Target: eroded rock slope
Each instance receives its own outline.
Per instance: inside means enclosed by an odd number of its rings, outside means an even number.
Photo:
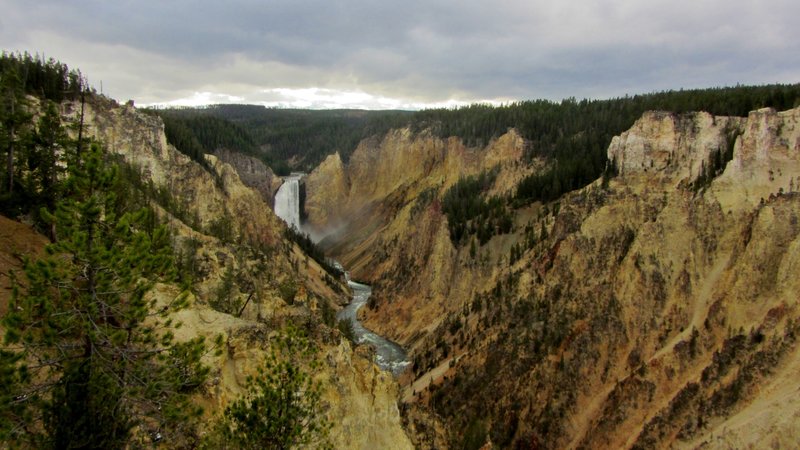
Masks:
[[[614,139],[607,152],[619,175],[608,182],[600,180],[553,203],[517,209],[513,231],[473,250],[451,243],[439,202],[445,189],[462,176],[488,166],[492,149],[462,149],[456,140],[440,141],[423,136],[390,136],[380,143],[363,143],[347,167],[334,161],[319,170],[320,178],[327,169],[338,174],[341,191],[324,202],[341,202],[318,217],[326,221],[336,209],[349,212],[349,233],[330,247],[351,264],[357,275],[374,283],[377,301],[368,313],[369,324],[412,348],[415,364],[405,395],[413,410],[433,412],[445,423],[450,446],[490,442],[497,448],[644,448],[689,447],[738,448],[766,443],[779,447],[791,446],[800,432],[794,417],[800,415],[795,372],[800,360],[797,344],[800,253],[800,127],[800,109],[778,112],[764,108],[744,118],[694,114],[646,113],[631,129]],[[515,168],[513,152],[500,152],[501,179],[513,179]],[[423,447],[442,440],[435,426],[422,427],[416,442]]]
[[[208,415],[216,414],[245,390],[247,377],[255,374],[269,354],[276,332],[286,323],[304,327],[320,349],[321,367],[312,375],[323,384],[323,410],[330,424],[330,442],[336,448],[412,448],[401,423],[397,400],[397,385],[390,375],[380,371],[365,354],[356,352],[331,323],[336,309],[350,300],[342,280],[336,280],[284,236],[285,226],[273,213],[269,204],[269,194],[276,184],[267,179],[259,181],[260,175],[270,175],[271,171],[251,160],[223,151],[217,156],[207,155],[205,168],[167,143],[162,122],[158,117],[139,112],[131,105],[120,106],[104,97],[93,97],[86,104],[84,115],[87,134],[99,141],[131,171],[137,174],[143,191],[173,232],[179,265],[192,276],[194,299],[191,307],[177,314],[183,325],[178,331],[179,338],[223,335],[225,348],[218,357],[209,353],[206,361],[212,369],[212,377],[198,401],[204,404]],[[163,302],[180,294],[177,286],[160,284],[152,294]],[[76,123],[79,119],[80,103],[63,104],[65,116]],[[222,160],[233,162],[238,169]]]

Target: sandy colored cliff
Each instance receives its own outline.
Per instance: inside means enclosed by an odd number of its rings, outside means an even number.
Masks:
[[[467,247],[452,245],[438,201],[457,178],[500,163],[500,180],[516,178],[515,152],[465,148],[457,142],[397,131],[380,142],[363,142],[344,171],[350,182],[342,204],[328,205],[328,211],[347,211],[350,233],[329,245],[362,278],[372,281],[376,303],[366,313],[367,324],[409,347],[415,362],[406,398],[420,414],[435,412],[455,439],[470,430],[483,430],[495,449],[515,445],[552,448],[739,448],[766,443],[776,448],[790,448],[800,431],[792,417],[800,416],[795,371],[800,354],[797,344],[800,253],[800,138],[798,109],[782,112],[764,109],[743,118],[649,112],[612,142],[607,152],[620,174],[606,185],[600,180],[549,205],[534,204],[517,210],[513,232],[496,236],[471,255]],[[436,428],[415,412],[409,416],[425,429],[415,441],[422,447],[435,447]],[[522,256],[512,261],[508,251],[522,243]],[[504,148],[522,148],[522,142]]]

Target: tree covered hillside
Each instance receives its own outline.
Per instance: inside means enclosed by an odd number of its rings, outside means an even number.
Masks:
[[[101,145],[83,136],[83,120],[73,124],[62,123],[58,101],[90,95],[78,72],[69,72],[64,64],[31,57],[5,54],[0,58],[2,97],[0,136],[7,162],[0,199],[0,214],[26,218],[47,234],[51,241],[40,258],[21,257],[21,271],[4,273],[11,281],[13,292],[0,322],[3,338],[0,357],[0,442],[13,448],[125,448],[135,432],[155,442],[167,435],[180,447],[195,439],[194,427],[200,412],[188,399],[205,381],[209,371],[199,360],[208,350],[202,337],[179,343],[173,339],[174,324],[165,315],[187,306],[187,295],[178,296],[158,314],[153,312],[154,303],[145,297],[156,282],[174,282],[177,276],[168,229],[157,223],[153,209],[138,202]],[[75,128],[77,138],[70,137],[69,127]]]
[[[362,139],[385,132],[392,128],[404,126],[411,113],[402,111],[324,110],[277,109],[254,105],[212,105],[200,108],[155,109],[168,126],[180,122],[200,134],[204,125],[220,120],[228,122],[230,128],[246,130],[248,138],[240,142],[243,151],[249,154],[254,144],[259,152],[258,156],[278,174],[288,174],[291,170],[310,171],[328,155],[339,152],[346,161]],[[215,150],[211,147],[207,152]]]
[[[431,129],[440,137],[459,136],[468,145],[481,147],[511,128],[517,129],[528,143],[527,161],[539,156],[551,162],[548,169],[522,180],[517,189],[516,200],[518,204],[540,200],[547,201],[554,200],[564,193],[584,186],[600,176],[606,166],[606,150],[612,138],[626,130],[647,110],[661,110],[679,113],[694,111],[706,111],[715,115],[746,116],[749,111],[765,107],[785,110],[800,104],[800,84],[789,85],[745,86],[696,90],[671,91],[605,100],[582,100],[568,99],[559,103],[541,100],[518,102],[498,107],[477,105],[452,110],[442,109],[421,111],[413,115],[411,125],[414,130]]]
[[[469,147],[482,147],[511,128],[516,128],[527,141],[526,163],[538,157],[550,162],[548,169],[523,180],[518,187],[515,202],[521,204],[539,200],[548,201],[597,179],[606,167],[606,150],[612,137],[629,128],[647,110],[663,110],[675,112],[706,111],[716,115],[744,116],[752,110],[764,107],[787,109],[800,103],[800,85],[775,85],[670,91],[602,100],[577,100],[573,98],[557,102],[545,100],[520,101],[500,106],[478,104],[452,109],[435,109],[418,111],[308,110],[267,108],[254,105],[214,105],[198,108],[162,109],[156,111],[166,122],[175,145],[187,152],[213,151],[215,145],[228,145],[249,154],[256,153],[279,174],[294,170],[310,171],[329,154],[339,152],[345,163],[363,138],[382,135],[392,128],[408,127],[417,132],[429,130],[439,137],[459,137]],[[189,128],[200,145],[179,143],[194,139],[177,128]],[[218,135],[236,137],[222,140]]]
[[[757,87],[742,87],[685,91],[675,91],[598,101],[568,99],[558,103],[546,101],[526,101],[499,107],[476,105],[454,110],[436,110],[420,111],[413,116],[412,128],[418,131],[429,129],[441,137],[459,136],[469,145],[481,147],[513,127],[519,131],[528,143],[524,162],[529,164],[536,158],[546,161],[546,168],[522,179],[511,196],[504,199],[485,197],[490,185],[477,190],[476,178],[465,178],[450,189],[442,199],[454,243],[469,242],[468,237],[475,235],[483,244],[491,235],[507,233],[507,210],[537,201],[547,202],[555,200],[564,194],[587,185],[602,175],[613,176],[606,152],[612,138],[626,130],[647,110],[663,110],[675,112],[706,111],[716,115],[745,116],[749,111],[769,106],[783,111],[800,103],[800,85],[773,85]],[[721,157],[731,158],[733,139],[725,155],[717,155],[721,166]]]

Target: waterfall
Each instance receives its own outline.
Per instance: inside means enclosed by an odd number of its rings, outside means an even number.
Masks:
[[[375,348],[375,362],[381,369],[389,371],[396,376],[400,375],[411,363],[404,349],[397,344],[367,329],[358,319],[357,310],[366,304],[372,292],[370,287],[351,281],[348,274],[340,263],[333,260],[332,264],[338,269],[344,272],[353,294],[351,303],[337,313],[337,320],[349,320],[352,325],[356,341],[360,344],[366,344]],[[275,195],[274,212],[290,226],[300,231],[300,181],[305,174],[299,173],[294,173],[286,177]]]
[[[301,227],[300,220],[300,189],[299,182],[304,174],[300,173],[292,173],[291,175],[284,178],[284,182],[278,190],[275,196],[275,205],[274,210],[276,215],[285,221],[290,227],[294,227],[299,231]]]

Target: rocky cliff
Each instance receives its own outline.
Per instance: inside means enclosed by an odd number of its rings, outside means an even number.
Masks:
[[[106,145],[110,152],[122,156],[126,162],[140,171],[144,179],[152,181],[156,188],[165,188],[183,209],[195,210],[199,228],[209,227],[213,221],[226,216],[236,216],[240,219],[231,224],[236,228],[232,232],[253,243],[276,244],[281,232],[279,218],[265,211],[264,204],[258,193],[243,184],[239,175],[232,166],[221,163],[217,157],[206,156],[213,170],[207,170],[176,150],[167,143],[161,120],[157,117],[140,113],[131,105],[116,106],[113,102],[98,98],[87,103],[84,115],[88,133]],[[80,110],[80,103],[66,105],[71,120],[76,121]]]
[[[426,328],[446,311],[445,304],[464,295],[464,278],[459,277],[459,258],[451,243],[440,205],[441,195],[461,178],[497,167],[499,174],[492,188],[493,194],[509,192],[517,181],[533,169],[519,163],[525,146],[522,139],[513,129],[483,148],[467,148],[458,138],[440,139],[426,132],[416,134],[407,129],[391,131],[381,139],[374,138],[362,141],[345,166],[337,155],[331,156],[307,177],[307,209],[310,225],[323,235],[329,234],[323,245],[350,270],[354,278],[373,284],[375,301],[382,302],[391,297],[393,319],[371,318],[368,325],[411,348],[420,339],[420,323]],[[479,282],[467,281],[470,286]]]
[[[330,246],[359,276],[372,282],[377,300],[368,314],[369,324],[413,349],[415,364],[405,396],[414,411],[433,411],[450,428],[450,444],[561,448],[744,447],[765,442],[778,447],[791,446],[800,430],[791,418],[800,414],[793,374],[800,361],[797,294],[800,257],[800,185],[800,109],[779,113],[765,108],[743,118],[693,114],[648,113],[612,142],[607,152],[620,174],[606,184],[600,180],[551,204],[517,209],[512,234],[496,236],[473,253],[452,244],[438,203],[445,189],[461,176],[500,162],[501,180],[516,177],[513,151],[489,163],[492,149],[466,149],[457,142],[397,131],[380,141],[363,142],[344,171],[340,204],[327,205],[328,217],[345,210],[351,219],[343,237]],[[434,442],[434,428],[412,414],[430,438],[417,440],[422,447]],[[503,149],[523,147],[521,142]]]
[[[311,228],[315,230],[315,234],[331,234],[344,218],[340,211],[332,208],[333,205],[346,205],[350,187],[340,155],[336,153],[328,156],[305,180],[307,196],[309,192],[313,194],[306,199],[304,206]]]
[[[191,307],[177,314],[183,325],[178,334],[179,338],[223,335],[226,348],[220,356],[208,355],[206,361],[212,369],[212,378],[199,402],[203,403],[209,416],[217,412],[243,392],[247,375],[253,375],[270,352],[270,341],[283,323],[304,325],[320,348],[323,367],[314,375],[324,386],[323,399],[324,413],[331,424],[330,439],[335,448],[410,448],[411,444],[402,428],[397,403],[397,386],[391,376],[379,371],[367,356],[355,352],[330,322],[336,309],[350,299],[342,282],[331,277],[296,245],[284,238],[285,225],[274,215],[265,198],[272,186],[266,179],[259,183],[260,174],[271,174],[269,170],[251,160],[224,152],[219,157],[207,155],[205,168],[168,145],[160,118],[139,112],[130,105],[120,106],[104,97],[92,97],[85,106],[84,119],[88,135],[103,143],[128,171],[137,174],[141,189],[172,230],[179,264],[191,273],[195,298]],[[152,294],[161,302],[178,296],[177,286],[161,285]],[[62,107],[66,118],[78,122],[80,103],[68,103]],[[238,169],[222,160],[234,162]]]
[[[522,155],[524,143],[521,137],[513,130],[490,143],[486,148],[466,148],[458,138],[440,139],[427,132],[413,133],[408,129],[392,130],[381,139],[373,138],[362,141],[345,166],[338,154],[331,155],[307,177],[308,195],[306,203],[309,225],[323,229],[330,223],[339,220],[347,223],[356,222],[349,217],[364,210],[365,206],[382,202],[388,197],[401,195],[397,200],[406,203],[417,198],[422,191],[433,189],[437,192],[445,190],[463,177],[497,166],[506,168],[497,184],[497,191],[509,191],[525,171],[517,163]]]
[[[266,165],[262,161],[251,156],[246,155],[231,149],[223,148],[219,148],[213,154],[223,162],[231,165],[235,169],[241,180],[245,185],[257,191],[265,202],[273,206],[275,194],[282,183],[281,179]]]

